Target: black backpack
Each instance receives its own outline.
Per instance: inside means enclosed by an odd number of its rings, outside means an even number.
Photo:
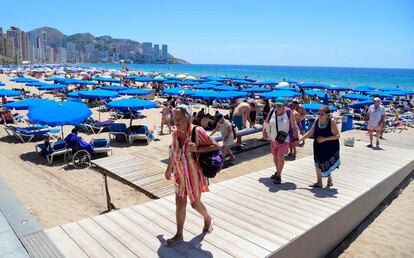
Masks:
[[[198,154],[198,159],[197,159],[200,166],[205,177],[210,178],[214,178],[217,174],[222,168],[224,164],[224,158],[221,151],[220,150],[216,150],[211,152],[201,153]],[[192,134],[191,141],[196,144],[196,130],[197,126],[194,126],[192,130]]]

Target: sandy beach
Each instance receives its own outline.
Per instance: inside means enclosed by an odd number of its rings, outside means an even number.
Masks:
[[[52,165],[48,165],[44,158],[34,152],[36,142],[22,143],[7,135],[5,131],[0,129],[0,176],[18,197],[21,202],[45,229],[84,218],[94,216],[106,209],[105,194],[102,176],[92,168],[77,170],[72,169],[64,164],[63,159],[57,159]],[[384,202],[382,212],[377,211],[377,215],[374,220],[361,226],[364,230],[356,236],[351,237],[341,245],[344,250],[340,257],[412,257],[414,253],[414,242],[412,212],[414,208],[414,187],[410,178],[404,182],[405,187],[391,203]],[[113,203],[119,208],[127,207],[132,205],[149,201],[149,197],[115,180],[108,179]],[[160,136],[160,141],[151,142],[149,147],[137,142],[131,145],[118,143],[114,144],[113,155],[119,155],[138,151],[142,149],[158,146],[167,148],[170,143],[170,134]],[[410,129],[400,132],[385,134],[384,146],[389,145],[399,146],[405,148],[413,148],[414,138],[414,130]],[[234,166],[252,166],[252,172],[272,165],[272,157],[267,145],[267,153],[257,159],[242,161]],[[137,124],[146,124],[150,129],[160,124],[160,109],[143,110],[145,118],[133,122]],[[357,141],[367,141],[368,137],[364,131],[349,131],[342,134],[342,138],[347,137],[355,137]],[[298,159],[312,154],[312,143],[310,139],[304,147],[298,149]],[[20,88],[23,84],[11,83],[5,75],[0,75],[0,80],[7,83],[7,88]],[[220,176],[228,178],[239,176],[236,174],[228,174],[224,169]],[[109,118],[109,113],[101,113],[101,121]],[[72,126],[64,126],[65,135],[69,132]],[[87,140],[91,139],[92,135],[80,134]],[[108,137],[108,133],[103,133],[98,137]],[[94,112],[94,118],[98,118],[98,112]],[[130,120],[118,120],[128,124]],[[24,115],[26,111],[17,111]]]

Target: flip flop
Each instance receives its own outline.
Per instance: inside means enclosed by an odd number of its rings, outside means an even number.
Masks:
[[[315,183],[312,185],[309,186],[311,187],[318,188],[322,188],[322,185],[319,185]]]
[[[326,185],[329,187],[333,186],[333,184],[334,183],[330,182]]]
[[[212,219],[211,222],[209,226],[204,227],[202,233],[209,234],[213,231],[214,227],[214,222]]]
[[[171,239],[167,239],[164,243],[165,246],[167,247],[171,247],[184,241],[182,239],[180,240],[174,240],[172,237]]]

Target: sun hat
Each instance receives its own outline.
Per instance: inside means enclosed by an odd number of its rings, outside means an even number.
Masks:
[[[276,100],[275,104],[278,105],[285,105],[285,101],[284,98],[278,97]]]
[[[380,99],[379,97],[375,97],[374,99],[374,103],[376,101],[378,101],[379,103]]]
[[[292,102],[293,104],[298,103],[299,103],[299,100],[296,98],[292,100]]]

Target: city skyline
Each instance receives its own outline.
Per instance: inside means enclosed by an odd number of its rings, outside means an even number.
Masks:
[[[145,42],[141,43],[127,39],[116,39],[109,36],[99,37],[95,37],[91,34],[87,33],[77,33],[69,36],[62,33],[58,29],[47,27],[43,27],[26,32],[15,26],[10,26],[4,34],[0,23],[0,55],[10,59],[17,63],[59,63],[63,64],[70,63],[113,63],[122,60],[127,63],[166,64],[170,62],[175,63],[176,59],[168,54],[168,45],[162,44],[160,53],[160,45],[155,43],[153,48],[151,42]]]

